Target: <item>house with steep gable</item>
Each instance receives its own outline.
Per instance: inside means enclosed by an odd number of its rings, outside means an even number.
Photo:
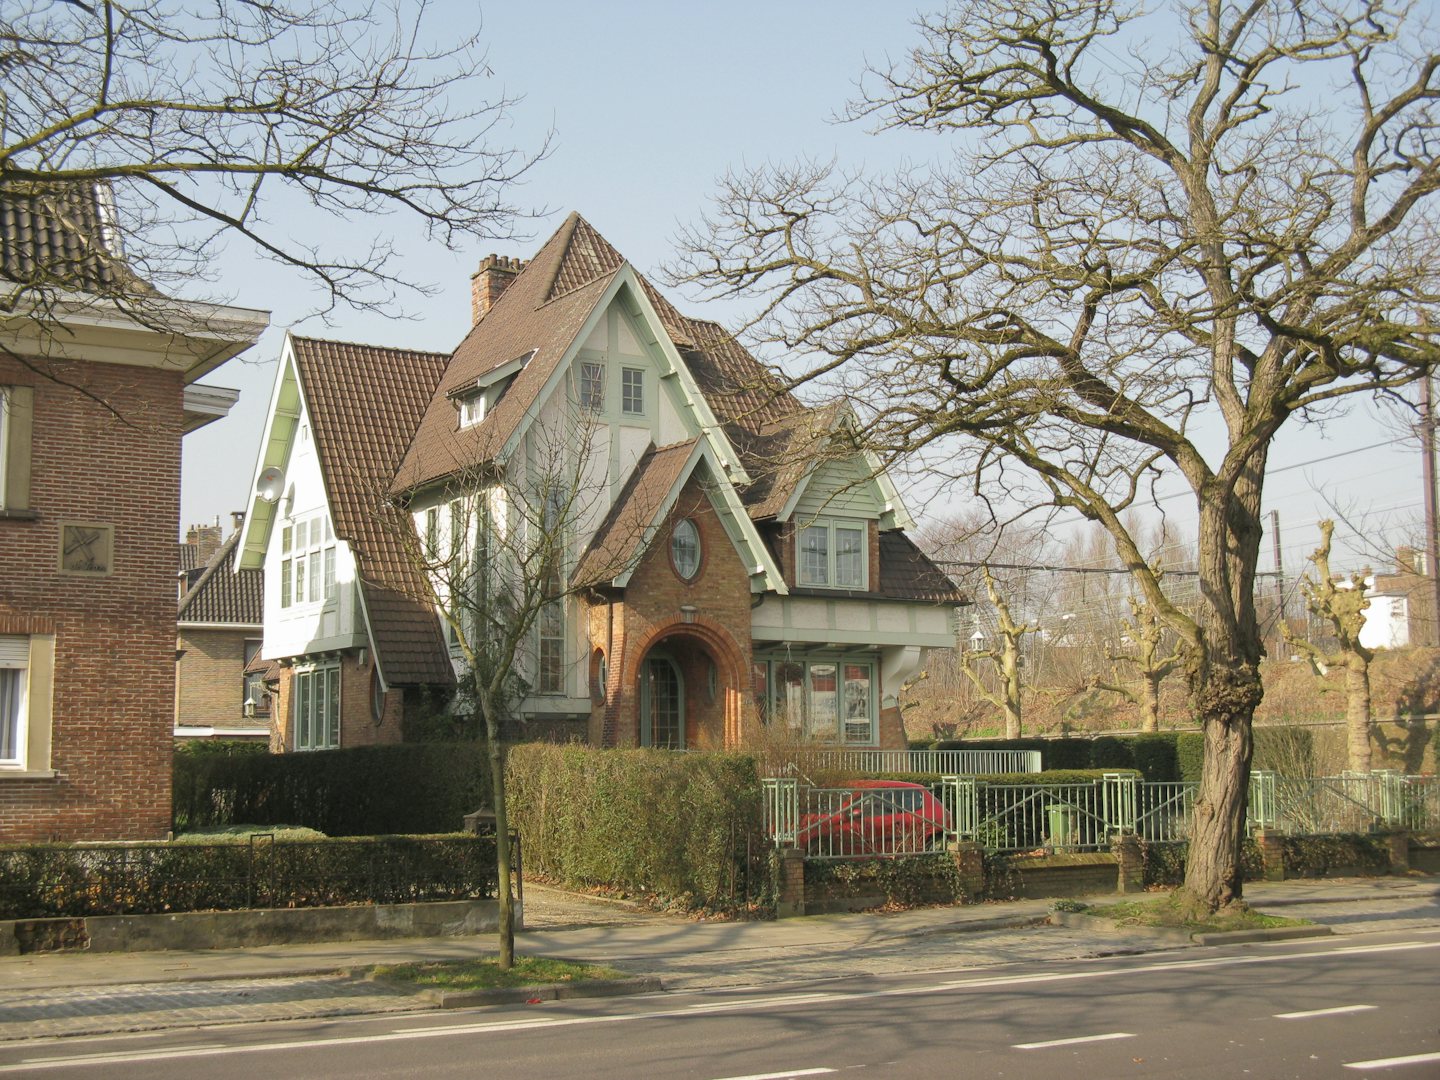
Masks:
[[[0,530],[0,816],[0,842],[161,838],[170,830],[176,625],[175,543],[179,528],[182,435],[226,415],[239,393],[196,382],[254,344],[269,321],[262,311],[173,300],[133,276],[122,255],[107,192],[91,189],[9,185],[0,201]]]
[[[413,423],[384,435],[407,440],[388,483],[391,502],[405,507],[424,548],[448,528],[462,499],[480,494],[503,521],[507,487],[533,482],[557,456],[586,493],[567,528],[564,598],[538,625],[523,661],[522,731],[609,745],[715,748],[743,746],[767,722],[836,746],[899,748],[905,745],[897,698],[925,648],[952,646],[952,613],[966,599],[904,533],[910,521],[899,495],[875,460],[856,448],[844,407],[813,408],[792,396],[719,326],[684,317],[584,219],[573,213],[529,261],[490,256],[472,279],[472,328],[450,356],[425,369],[434,378]],[[257,471],[275,465],[297,489],[268,512],[257,499],[243,544],[281,581],[303,516],[312,512],[302,455],[326,462],[325,477],[346,465],[339,441],[354,435],[311,419],[312,451],[293,436],[282,446],[270,432]],[[301,359],[294,392],[278,388],[271,429],[319,392]],[[280,606],[267,595],[265,656],[293,654]],[[366,414],[377,403],[365,380],[348,375],[352,407]],[[312,342],[288,345],[281,373],[304,350],[364,348]],[[485,540],[461,529],[469,560],[486,561]],[[437,658],[459,664],[435,616]],[[381,566],[359,541],[358,576]],[[341,688],[338,716],[351,709]]]
[[[401,741],[407,710],[419,709],[425,688],[452,685],[453,673],[435,613],[419,602],[414,567],[383,510],[385,493],[445,367],[445,355],[286,336],[255,473],[256,492],[237,541],[236,570],[263,570],[263,638],[259,657],[276,665],[271,710],[271,747],[276,751],[311,750]],[[281,477],[273,490],[263,488],[266,469]]]

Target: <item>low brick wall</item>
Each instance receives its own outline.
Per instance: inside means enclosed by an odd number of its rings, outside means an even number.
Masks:
[[[161,915],[125,915],[0,921],[0,955],[80,949],[96,952],[124,952],[237,948],[269,945],[407,937],[466,936],[498,929],[498,903],[490,899],[407,904],[185,913]],[[523,928],[523,904],[516,902],[516,929]]]
[[[992,860],[987,868],[986,892],[990,899],[1030,899],[1072,897],[1118,892],[1118,869],[1117,859],[1111,852],[1095,852]]]

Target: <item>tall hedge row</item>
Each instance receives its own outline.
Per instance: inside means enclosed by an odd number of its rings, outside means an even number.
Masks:
[[[449,742],[405,744],[286,754],[208,754],[201,752],[176,753],[174,760],[173,818],[175,831],[236,824],[305,826],[332,836],[358,836],[397,833],[445,833],[460,829],[463,816],[490,803],[489,765],[483,742]]]
[[[522,835],[525,866],[570,886],[607,885],[697,904],[722,906],[740,903],[756,892],[756,860],[763,858],[761,789],[755,757],[737,753],[677,754],[661,750],[626,749],[599,751],[578,746],[523,744],[510,750],[507,772],[507,801],[511,823]]]
[[[1149,782],[1200,781],[1204,758],[1204,738],[1200,732],[1163,732],[1150,734],[1044,739],[1038,738],[942,741],[936,744],[936,750],[991,749],[1040,751],[1044,770],[1137,769]],[[1311,732],[1303,727],[1255,727],[1253,766],[1293,775],[1306,773],[1314,753]]]

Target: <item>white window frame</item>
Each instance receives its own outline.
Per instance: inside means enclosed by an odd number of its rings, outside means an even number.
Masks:
[[[331,602],[338,593],[336,578],[337,554],[333,528],[328,514],[322,512],[283,523],[281,533],[281,553],[279,579],[279,603],[282,610],[309,608]],[[303,531],[305,538],[303,545],[299,538]]]
[[[309,665],[295,668],[291,681],[292,750],[303,752],[339,748],[341,707],[340,664]],[[314,715],[318,704],[321,714],[318,718]]]
[[[14,685],[14,715],[10,719],[5,716],[6,701],[4,695],[0,693],[0,725],[13,724],[13,729],[9,734],[11,745],[9,754],[5,752],[6,731],[0,726],[0,769],[22,769],[26,766],[29,737],[29,696],[30,636],[6,635],[0,637],[0,671],[19,673],[15,676],[8,676],[5,681]]]
[[[588,412],[601,413],[605,410],[606,396],[606,364],[604,360],[592,359],[582,359],[579,364],[578,385],[578,396],[580,407]]]
[[[646,416],[645,368],[630,366],[621,366],[621,413],[626,416]],[[635,376],[632,384],[629,376]]]
[[[33,777],[51,776],[50,763],[53,684],[55,652],[55,637],[51,634],[0,635],[0,669],[20,672],[13,745],[0,763],[0,779],[15,775]]]
[[[822,518],[804,522],[797,528],[795,537],[796,565],[796,581],[800,586],[851,591],[867,591],[869,587],[869,521],[864,519]],[[858,580],[840,582],[841,558],[839,550],[839,534],[845,532],[859,533],[860,539]],[[811,535],[824,535],[824,566],[818,576],[806,562],[806,538]]]
[[[752,679],[763,679],[763,707],[785,716],[788,727],[804,735],[843,745],[873,746],[878,744],[878,683],[879,659],[873,655],[842,654],[838,655],[803,657],[758,657],[752,663]],[[778,683],[777,668],[786,663],[800,667],[801,677],[795,701],[787,701],[787,684]],[[847,694],[847,680],[849,668],[863,668],[868,688],[862,697]],[[834,691],[816,691],[815,668],[833,668]],[[834,694],[824,716],[816,714],[820,693]]]
[[[487,404],[485,391],[478,390],[463,396],[459,400],[459,427],[463,429],[475,426],[483,422],[487,412]]]

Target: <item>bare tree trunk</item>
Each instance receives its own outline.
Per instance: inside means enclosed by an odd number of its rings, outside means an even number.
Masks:
[[[1163,676],[1159,676],[1152,670],[1144,674],[1144,685],[1141,697],[1141,728],[1145,733],[1158,732],[1159,702],[1160,683]]]
[[[1244,838],[1253,737],[1253,715],[1264,694],[1259,674],[1261,647],[1253,603],[1253,588],[1261,537],[1258,513],[1265,454],[1255,455],[1227,500],[1214,491],[1202,492],[1199,544],[1199,617],[1204,655],[1190,659],[1191,706],[1204,731],[1205,756],[1182,890],[1182,902],[1201,917],[1242,901],[1241,846]]]
[[[1348,658],[1346,669],[1348,765],[1352,771],[1369,772],[1372,767],[1371,732],[1371,698],[1368,659],[1353,653]]]
[[[503,970],[509,970],[514,964],[514,932],[513,879],[505,791],[504,756],[499,724],[492,709],[484,709],[491,774],[492,806],[495,818],[497,862],[498,938],[498,966]]]
[[[1021,679],[1017,643],[1007,637],[1002,658],[1003,664],[1005,739],[1020,739],[1022,734],[1021,717]]]

